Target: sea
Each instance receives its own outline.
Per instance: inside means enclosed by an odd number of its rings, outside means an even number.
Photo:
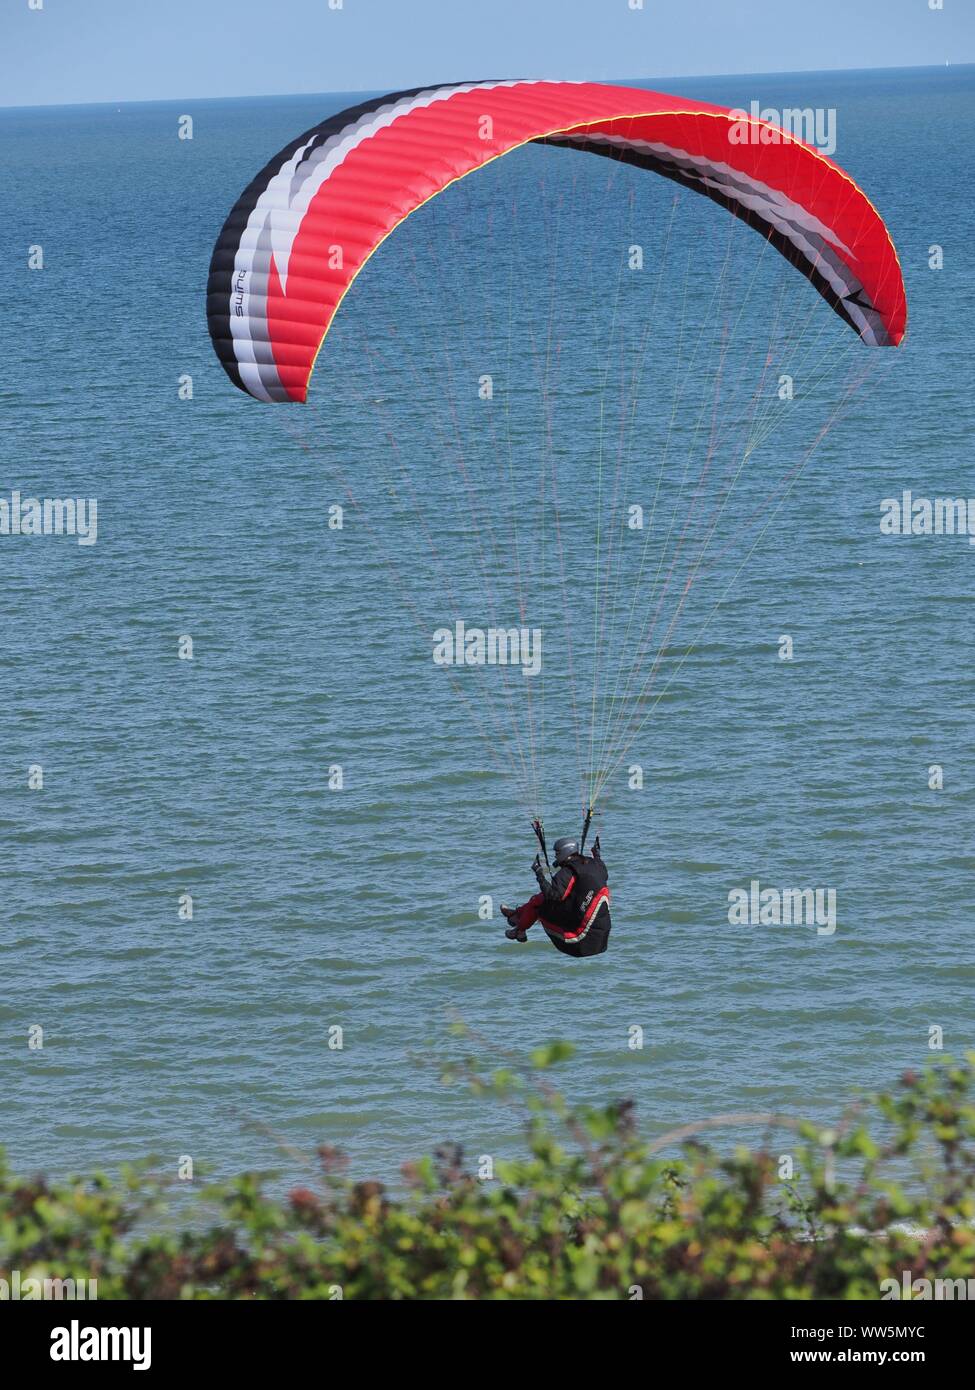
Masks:
[[[866,349],[800,276],[722,210],[653,175],[566,150],[531,145],[454,186],[397,229],[356,280],[321,351],[305,406],[261,405],[233,387],[212,350],[205,317],[209,256],[226,215],[249,180],[291,138],[360,98],[348,94],[0,109],[4,349],[0,394],[0,497],[98,499],[96,536],[0,534],[0,846],[0,1142],[16,1170],[62,1176],[146,1158],[173,1170],[183,1156],[222,1177],[252,1168],[289,1180],[323,1142],[347,1151],[354,1174],[395,1183],[402,1163],[451,1141],[475,1160],[524,1152],[523,1113],[443,1075],[450,1062],[519,1069],[556,1038],[576,1048],[551,1078],[578,1105],[631,1098],[648,1138],[715,1116],[714,1142],[790,1142],[754,1114],[783,1113],[832,1122],[849,1099],[975,1046],[975,549],[968,535],[890,534],[881,524],[890,499],[969,499],[975,531],[973,328],[975,324],[975,68],[669,78],[664,88],[730,106],[833,112],[837,160],[866,191],[890,228],[908,289],[909,331],[900,350]],[[590,794],[613,895],[610,950],[588,961],[561,956],[535,927],[525,946],[505,940],[500,908],[534,892],[535,814],[547,837],[578,833]],[[458,623],[539,633],[541,671],[434,659]],[[822,890],[820,920],[741,916],[762,890]],[[809,413],[756,440],[790,391]],[[823,368],[786,370],[800,332]]]

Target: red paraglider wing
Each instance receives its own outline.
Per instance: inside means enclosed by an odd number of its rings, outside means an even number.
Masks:
[[[234,384],[261,401],[303,401],[321,343],[347,290],[372,253],[405,217],[449,185],[490,161],[531,141],[571,146],[645,167],[707,196],[759,231],[808,278],[833,308],[870,345],[897,346],[907,325],[905,291],[895,248],[882,218],[852,179],[823,153],[776,126],[721,107],[640,89],[588,83],[505,81],[458,84],[387,95],[348,109],[302,135],[277,155],[244,191],[227,220],[214,249],[208,285],[208,323],[216,351]]]

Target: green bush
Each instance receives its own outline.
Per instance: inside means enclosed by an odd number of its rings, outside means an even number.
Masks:
[[[146,1168],[62,1182],[14,1177],[0,1157],[0,1278],[96,1280],[99,1299],[483,1299],[878,1299],[885,1281],[975,1279],[973,1055],[964,1066],[948,1061],[902,1078],[894,1091],[851,1104],[831,1131],[784,1116],[728,1116],[688,1126],[652,1141],[640,1138],[629,1102],[595,1110],[572,1107],[548,1080],[548,1069],[572,1051],[556,1043],[538,1052],[522,1072],[509,1068],[486,1078],[473,1062],[461,1063],[446,1079],[464,1079],[476,1094],[499,1096],[523,1109],[527,1133],[526,1157],[499,1164],[491,1180],[470,1172],[455,1145],[403,1168],[405,1188],[394,1195],[378,1182],[349,1179],[342,1155],[325,1146],[318,1151],[315,1184],[274,1197],[254,1174],[220,1185],[168,1183]],[[720,1124],[748,1124],[767,1135],[785,1133],[795,1174],[784,1177],[782,1144],[720,1154],[700,1137]]]

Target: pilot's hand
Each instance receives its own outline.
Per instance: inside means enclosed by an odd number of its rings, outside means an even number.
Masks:
[[[540,855],[536,854],[535,858],[532,865],[532,869],[536,878],[540,885],[545,883],[547,879],[546,873],[542,863]]]

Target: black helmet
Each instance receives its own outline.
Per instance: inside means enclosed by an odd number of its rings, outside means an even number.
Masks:
[[[579,853],[579,843],[574,837],[564,837],[555,841],[553,852],[555,864],[560,865],[566,862],[574,855]]]

